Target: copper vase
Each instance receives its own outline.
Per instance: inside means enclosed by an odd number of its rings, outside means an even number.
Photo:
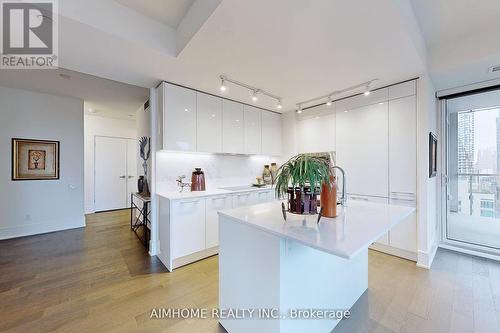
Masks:
[[[331,177],[331,184],[330,189],[327,184],[323,184],[321,193],[320,197],[322,210],[322,216],[332,218],[337,217],[337,185],[335,177]]]

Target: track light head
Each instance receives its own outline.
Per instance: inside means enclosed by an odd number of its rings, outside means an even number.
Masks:
[[[276,106],[277,109],[282,109],[282,104],[281,100],[278,100],[278,102]]]
[[[258,101],[258,97],[257,95],[258,91],[256,90],[253,91],[252,100],[253,102],[257,102]]]
[[[371,91],[370,93],[370,85],[368,84],[367,83],[366,88],[363,94],[366,96],[370,95]]]
[[[225,80],[224,77],[221,77],[221,84],[220,89],[222,92],[226,91],[227,88],[225,84]]]

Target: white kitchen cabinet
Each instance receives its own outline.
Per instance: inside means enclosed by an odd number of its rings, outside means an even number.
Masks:
[[[297,133],[298,137],[297,142],[299,153],[311,153],[335,151],[335,113],[330,114],[327,114],[315,116],[309,118],[297,120]]]
[[[410,96],[415,95],[416,95],[416,80],[411,80],[413,81],[410,81],[391,86],[388,89],[388,95],[389,99],[393,99]]]
[[[223,141],[223,153],[232,153],[236,154],[244,152],[244,109],[242,104],[227,100],[223,100],[223,135],[222,133]]]
[[[256,203],[256,198],[253,192],[245,192],[243,193],[238,193],[233,195],[233,208],[241,207],[246,206],[252,205]]]
[[[282,132],[281,123],[281,115],[276,113],[266,111],[262,111],[262,154],[265,155],[277,156],[281,155],[282,143],[282,138],[281,134]]]
[[[186,151],[196,151],[196,135],[197,129],[196,122],[196,92],[191,90],[170,84],[164,84],[164,103],[163,126],[163,149],[169,150]]]
[[[197,151],[202,152],[222,152],[222,99],[218,97],[198,92],[197,93]]]
[[[269,190],[258,191],[253,193],[254,198],[253,200],[256,204],[268,202],[274,200],[275,196],[274,193],[274,189],[267,189]]]
[[[262,127],[261,110],[254,107],[249,106],[245,105],[244,108],[244,154],[260,154],[262,150]]]
[[[177,258],[189,255],[205,249],[205,198],[197,198],[195,199],[189,199],[174,201],[173,205],[171,221],[172,229],[172,237],[173,247],[172,245],[173,258]]]
[[[218,237],[218,211],[232,208],[232,196],[228,195],[224,195],[222,196],[215,196],[206,198],[206,217],[205,221],[206,229],[206,249],[218,246],[219,242]]]
[[[417,253],[417,226],[416,213],[414,213],[392,229],[391,229],[389,237],[389,242],[390,246],[399,249],[413,253]],[[409,199],[390,199],[390,204],[396,205],[409,206],[415,207],[415,202]]]
[[[408,199],[414,198],[416,194],[416,151],[417,139],[416,126],[416,96],[410,96],[389,101],[389,172],[390,198],[404,196]]]
[[[348,201],[360,201],[378,203],[383,203],[387,204],[389,199],[385,198],[379,197],[374,197],[355,195],[349,195],[348,197]],[[377,243],[387,245],[389,245],[389,232],[380,237],[376,242]]]
[[[366,96],[364,94],[360,94],[352,97],[339,100],[335,102],[335,108],[337,112],[342,111],[360,108],[360,107],[367,106],[379,103],[386,102],[388,99],[388,88],[382,88],[384,89],[379,89],[371,92],[370,95]]]
[[[347,192],[352,194],[383,197],[388,198],[388,102],[383,102],[351,110],[337,111],[336,118],[336,163],[345,170],[348,181]]]

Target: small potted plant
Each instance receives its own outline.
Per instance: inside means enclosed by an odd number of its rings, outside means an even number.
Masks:
[[[322,187],[327,186],[325,187],[331,190],[333,174],[328,159],[320,157],[304,154],[300,154],[291,158],[278,169],[276,180],[276,186],[275,190],[278,198],[288,198],[288,211],[292,213],[303,214],[316,214],[318,206],[318,197]]]

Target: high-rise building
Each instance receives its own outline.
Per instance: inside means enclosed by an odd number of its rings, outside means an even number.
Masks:
[[[458,173],[474,173],[474,163],[475,141],[475,137],[474,133],[475,129],[474,120],[474,112],[462,112],[458,114]]]

